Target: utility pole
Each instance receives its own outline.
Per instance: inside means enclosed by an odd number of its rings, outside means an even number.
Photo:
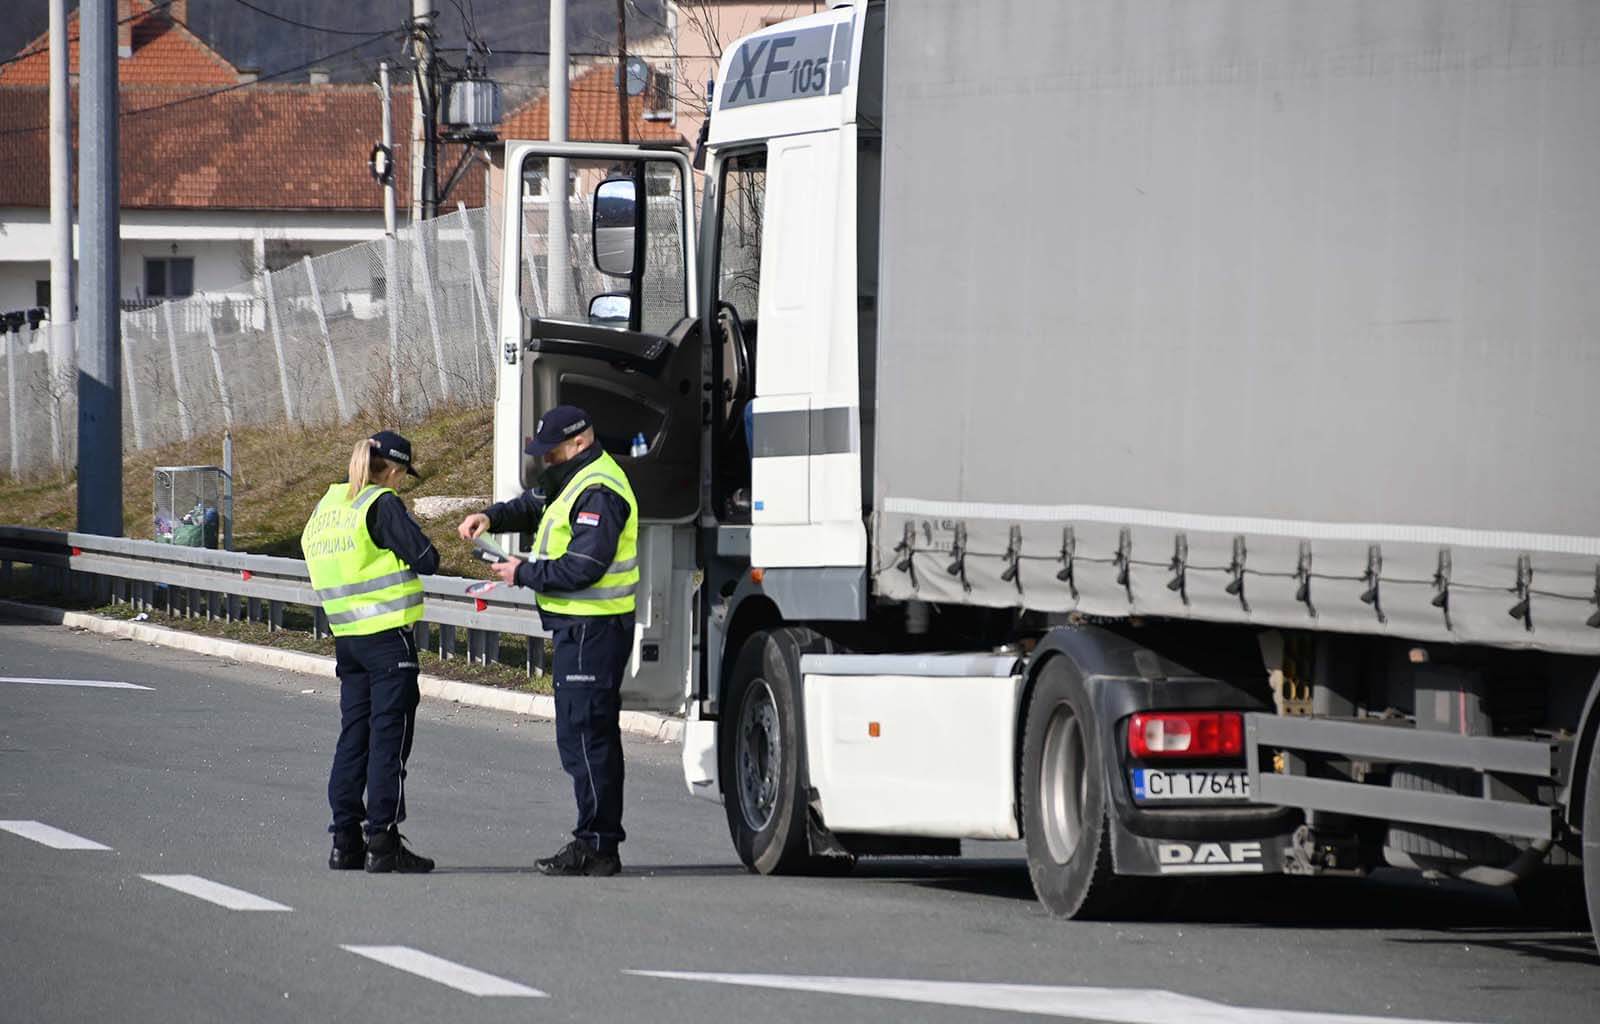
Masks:
[[[434,45],[434,13],[430,6],[431,0],[412,0],[413,51],[415,67],[413,98],[413,149],[411,166],[413,170],[413,219],[431,219],[437,213],[437,91],[434,79],[436,71],[433,55]]]
[[[393,158],[393,136],[391,91],[388,60],[382,60],[379,66],[380,88],[382,111],[381,141],[384,148],[390,155],[391,163]],[[384,185],[384,209],[386,234],[392,238],[396,229],[396,187],[391,169],[389,180]]]
[[[73,239],[70,95],[66,0],[50,0],[49,19],[50,143],[50,211],[52,236],[49,370],[51,399],[62,392],[64,375],[74,362],[74,336]],[[62,436],[59,401],[50,401],[52,457],[57,466],[63,466]]]
[[[78,441],[78,527],[81,532],[120,537],[123,531],[119,280],[120,260],[117,5],[115,0],[84,0],[80,5],[80,100],[81,164],[79,203],[82,227],[83,328],[78,349],[79,422]]]
[[[629,100],[628,63],[626,21],[626,0],[617,0],[617,25],[619,62],[618,66],[617,89],[619,108],[619,139],[624,144],[629,144]]]
[[[553,157],[549,160],[548,251],[548,317],[574,316],[569,259],[569,176],[567,158]],[[553,143],[566,143],[568,134],[568,85],[567,0],[550,0],[549,87],[549,140]]]

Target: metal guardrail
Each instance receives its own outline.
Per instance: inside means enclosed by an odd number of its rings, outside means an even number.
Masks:
[[[310,583],[304,560],[176,546],[154,542],[16,526],[0,526],[0,590],[12,580],[14,563],[48,570],[44,575],[62,595],[97,597],[102,602],[125,601],[140,609],[164,608],[179,616],[262,622],[273,630],[282,628],[284,606],[302,606],[313,612],[314,636],[329,636],[326,621]],[[458,655],[456,630],[465,630],[467,659],[478,664],[497,660],[501,636],[508,634],[528,638],[527,671],[531,674],[545,668],[545,636],[531,592],[501,586],[478,598],[466,589],[481,580],[443,576],[424,576],[424,620],[419,626],[419,641],[445,658]]]

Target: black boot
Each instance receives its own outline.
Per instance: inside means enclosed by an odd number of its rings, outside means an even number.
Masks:
[[[365,870],[369,873],[425,873],[434,869],[435,861],[417,854],[405,846],[404,838],[394,826],[368,837]]]
[[[368,848],[361,832],[358,828],[353,830],[335,832],[329,857],[329,868],[335,870],[354,870],[363,868]]]
[[[610,876],[618,874],[621,869],[620,858],[616,853],[604,854],[598,852],[586,842],[575,839],[552,856],[535,862],[535,867],[543,874],[555,876]]]

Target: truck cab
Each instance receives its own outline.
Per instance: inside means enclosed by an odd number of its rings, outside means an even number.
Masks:
[[[775,585],[813,592],[809,603],[836,602],[841,619],[862,615],[867,555],[862,377],[871,373],[871,353],[858,343],[872,329],[874,261],[858,261],[860,226],[875,232],[883,8],[864,0],[766,29],[737,43],[723,59],[703,154],[703,219],[696,232],[695,177],[688,156],[678,150],[604,144],[508,142],[502,238],[494,487],[496,501],[537,487],[543,467],[520,450],[544,410],[558,404],[576,404],[593,414],[601,444],[623,465],[641,502],[643,575],[635,669],[623,692],[629,706],[679,711],[698,705],[714,710],[719,666],[696,657],[698,624],[755,565],[778,575]],[[502,537],[509,549],[527,552],[531,537]]]

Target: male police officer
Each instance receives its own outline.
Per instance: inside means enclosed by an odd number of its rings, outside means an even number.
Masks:
[[[493,565],[501,580],[535,590],[543,624],[553,635],[557,742],[563,767],[573,780],[578,815],[573,841],[535,866],[546,875],[615,875],[621,868],[617,845],[626,837],[621,824],[624,770],[619,723],[621,681],[632,649],[636,592],[640,577],[637,558],[638,504],[621,466],[598,444],[590,416],[574,406],[558,406],[545,413],[525,451],[549,465],[535,490],[464,518],[457,531],[467,540],[487,532],[524,532],[539,524],[532,562],[514,559]]]

